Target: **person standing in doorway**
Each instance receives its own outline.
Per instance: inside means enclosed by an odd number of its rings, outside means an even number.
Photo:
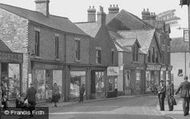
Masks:
[[[174,103],[173,105],[172,98],[174,98],[174,86],[172,82],[170,81],[172,80],[167,80],[166,93],[166,95],[168,103],[169,111],[173,111]]]
[[[79,102],[82,103],[83,103],[84,94],[85,90],[85,85],[83,83],[80,89],[80,98]]]
[[[190,91],[189,93],[190,89],[190,82],[188,81],[188,77],[186,76],[185,75],[184,80],[180,85],[175,94],[177,95],[179,92],[180,90],[181,92],[180,93],[180,97],[183,98],[183,104],[182,107],[183,105],[184,116],[190,115],[189,114],[189,105]]]
[[[7,95],[6,90],[5,83],[2,83],[1,85],[1,89],[2,95],[1,96],[2,98],[1,103],[3,107],[3,109],[7,109]]]
[[[30,113],[30,117],[33,117],[32,111],[35,110],[36,100],[36,94],[37,92],[33,85],[33,83],[30,83],[30,86],[27,90],[26,96],[25,100],[28,100],[28,106]]]
[[[54,102],[54,106],[57,107],[57,102],[58,102],[60,98],[59,87],[58,88],[57,83],[54,83],[52,95],[52,102]]]
[[[158,96],[160,108],[160,111],[164,111],[164,103],[166,92],[166,88],[164,80],[161,80],[160,82],[160,86],[158,88]]]

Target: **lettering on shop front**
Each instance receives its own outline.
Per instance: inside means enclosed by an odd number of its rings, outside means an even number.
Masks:
[[[12,62],[22,62],[22,54],[6,53],[2,52],[0,52],[0,61],[2,61],[9,62],[7,61]]]
[[[147,70],[160,70],[161,69],[161,65],[147,65]]]

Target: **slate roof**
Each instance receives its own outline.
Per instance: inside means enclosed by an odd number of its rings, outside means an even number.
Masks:
[[[83,29],[83,33],[84,32],[94,38],[95,38],[95,37],[99,30],[101,26],[102,25],[100,25],[96,22],[77,22],[79,23],[75,23],[82,31]]]
[[[0,8],[1,8],[5,10],[15,14],[19,16],[34,22],[50,27],[54,29],[70,33],[78,34],[83,35],[87,35],[81,30],[73,23],[67,18],[58,16],[50,15],[48,17],[43,15],[42,13],[35,11],[25,9],[17,7],[4,4],[1,4],[0,2]]]
[[[171,53],[181,52],[185,52],[189,51],[189,43],[190,42],[184,41],[182,37],[178,38],[172,38],[171,42],[170,46],[171,44]]]
[[[144,29],[148,30],[146,29],[152,29],[153,27],[142,20],[138,17],[129,12],[122,9],[120,12],[114,15],[112,14],[108,14],[106,17],[106,22],[108,26],[110,22],[111,23],[114,19],[118,20],[124,24],[129,30],[138,30],[136,29],[140,30]]]
[[[136,39],[138,40],[141,47],[140,49],[143,53],[147,54],[151,43],[155,32],[155,29],[150,29],[152,30],[133,30],[127,31],[121,30],[123,31],[118,31],[119,34],[123,37],[127,39],[132,39],[130,38],[135,39]]]

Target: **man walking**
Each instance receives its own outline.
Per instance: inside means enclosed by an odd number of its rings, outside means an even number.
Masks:
[[[83,83],[80,89],[80,98],[79,102],[82,103],[83,103],[83,99],[85,90],[85,85]]]
[[[169,111],[173,111],[174,105],[172,101],[172,97],[174,100],[174,86],[172,82],[170,81],[172,80],[167,80],[168,84],[167,82],[166,91],[166,95],[168,102]]]
[[[35,88],[34,89],[32,82],[30,85],[30,88],[28,88],[26,96],[25,100],[26,98],[28,101],[30,113],[31,118],[33,116],[32,111],[35,110],[36,100],[36,92],[37,92]]]
[[[190,92],[189,94],[190,88],[190,82],[188,82],[188,78],[186,75],[184,78],[184,82],[181,83],[175,94],[177,95],[179,92],[180,90],[181,92],[180,93],[180,97],[183,98],[183,106],[184,116],[190,115],[189,114],[189,102]]]
[[[164,80],[161,80],[160,82],[160,86],[158,88],[158,96],[160,108],[160,111],[164,111],[164,103],[166,92],[166,88]]]

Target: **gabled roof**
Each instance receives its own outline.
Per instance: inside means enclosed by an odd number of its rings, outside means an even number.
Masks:
[[[155,30],[156,29],[153,29],[149,30],[133,30],[127,31],[121,30],[123,31],[118,31],[119,34],[123,37],[127,39],[131,38],[135,39],[134,38],[138,40],[140,44],[141,48],[140,49],[143,53],[147,54],[151,43],[154,36]]]
[[[75,23],[82,31],[83,29],[83,33],[84,32],[94,38],[95,38],[95,37],[99,30],[101,26],[102,25],[100,25],[96,22],[78,22],[80,23]]]
[[[171,42],[170,46],[171,44],[171,53],[180,52],[185,52],[189,51],[189,42],[185,41],[184,41],[182,37],[178,38],[172,38]]]
[[[130,30],[135,30],[139,29],[137,30],[143,29],[147,29],[145,30],[150,29],[154,28],[148,24],[136,16],[122,9],[120,12],[114,15],[112,14],[108,14],[106,18],[106,22],[108,26],[113,20],[114,22],[114,19],[118,20],[126,27]]]
[[[132,51],[132,47],[136,42],[138,46],[141,47],[140,44],[136,38],[126,38],[122,37],[119,33],[111,31],[109,31],[109,33],[114,42],[117,49],[119,51],[131,52]],[[141,51],[140,49],[140,53],[144,53]]]
[[[48,17],[43,15],[42,13],[34,11],[21,8],[0,3],[0,8],[1,8],[7,11],[15,14],[19,16],[34,22],[50,27],[54,29],[70,33],[78,34],[83,35],[87,35],[81,30],[73,23],[67,18],[58,16],[50,15]]]

